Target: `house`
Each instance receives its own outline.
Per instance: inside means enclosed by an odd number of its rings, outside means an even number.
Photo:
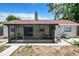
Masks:
[[[78,23],[76,23],[72,21],[66,20],[14,20],[10,21],[4,24],[4,36],[8,36],[8,41],[11,42],[15,43],[16,42],[21,42],[30,43],[28,42],[33,43],[50,43],[55,42],[55,38],[62,34],[64,34],[64,33],[70,37],[75,37],[79,36],[78,32],[79,34],[78,27]],[[7,31],[5,31],[6,28]]]

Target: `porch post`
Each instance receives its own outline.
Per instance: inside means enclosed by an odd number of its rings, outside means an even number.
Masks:
[[[24,39],[24,25],[22,25],[23,29],[23,41]]]
[[[49,24],[49,34],[51,40],[52,38],[54,43],[55,41],[55,25],[51,24],[50,26]]]
[[[17,39],[17,31],[16,30],[17,26],[15,26],[14,35],[15,33],[15,39]]]
[[[55,25],[52,27],[54,27],[53,30],[53,34],[54,32],[53,37],[53,42],[55,42]]]
[[[52,25],[49,25],[49,34],[51,40],[52,38]]]
[[[10,35],[9,24],[8,27],[8,41],[10,44]]]

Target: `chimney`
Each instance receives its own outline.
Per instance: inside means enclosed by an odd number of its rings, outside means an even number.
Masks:
[[[38,14],[36,10],[35,15],[35,20],[38,20]]]

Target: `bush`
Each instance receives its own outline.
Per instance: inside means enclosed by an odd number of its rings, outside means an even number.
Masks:
[[[24,47],[29,49],[32,48],[32,45],[28,45],[28,44]]]
[[[74,40],[72,43],[74,45],[79,46],[79,41]]]

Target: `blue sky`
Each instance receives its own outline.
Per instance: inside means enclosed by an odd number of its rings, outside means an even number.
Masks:
[[[37,11],[38,13],[39,18],[42,19],[47,19],[52,20],[53,18],[53,14],[52,16],[49,12],[48,14],[48,8],[46,3],[0,3],[0,21],[4,21],[7,16],[10,15],[19,16],[17,17],[23,16],[22,20],[23,19],[29,19],[30,18],[31,20],[34,15],[34,12]],[[32,17],[32,15],[33,15],[33,16]]]

